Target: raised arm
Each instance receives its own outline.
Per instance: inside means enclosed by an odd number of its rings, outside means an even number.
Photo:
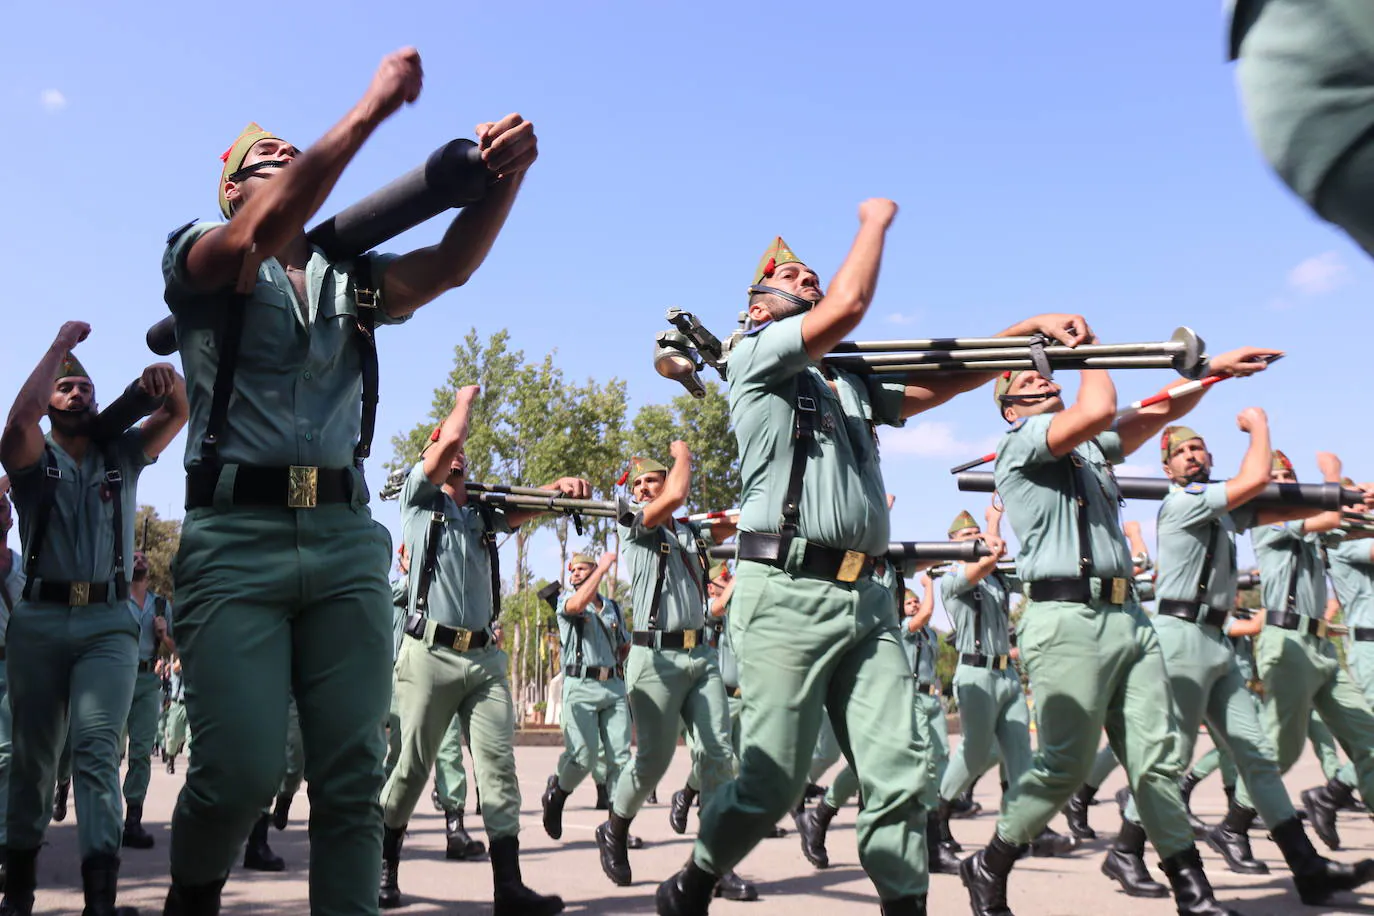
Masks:
[[[577,615],[582,614],[595,598],[598,592],[601,581],[615,560],[616,556],[615,552],[606,552],[599,557],[593,570],[584,581],[564,603],[564,613],[570,615]]]
[[[1237,418],[1237,424],[1240,430],[1250,435],[1250,441],[1239,472],[1225,483],[1228,510],[1233,510],[1257,497],[1269,484],[1272,459],[1271,444],[1267,416],[1263,410],[1257,407],[1250,407],[1242,411]]]
[[[438,439],[425,451],[422,460],[423,473],[434,486],[442,486],[449,475],[453,463],[463,446],[468,435],[472,405],[480,391],[479,385],[463,386],[457,391],[453,408],[440,426]]]
[[[675,461],[667,474],[663,488],[660,495],[642,508],[643,524],[647,529],[670,523],[675,512],[685,504],[690,493],[691,477],[691,453],[685,442],[676,439],[670,446],[670,454]]]
[[[923,573],[917,581],[922,590],[917,612],[907,619],[907,628],[914,633],[928,625],[932,619],[935,605],[933,581],[928,574]]]
[[[1054,416],[1050,423],[1047,440],[1051,453],[1057,457],[1063,457],[1079,445],[1110,429],[1116,412],[1116,391],[1108,370],[1082,370],[1080,387],[1076,402]]]
[[[875,198],[863,202],[859,208],[860,227],[849,253],[832,280],[829,291],[822,300],[803,317],[802,336],[806,350],[812,359],[819,360],[858,326],[868,309],[875,293],[887,229],[895,218],[898,208],[893,201]]]
[[[164,397],[163,404],[140,425],[140,431],[143,451],[148,458],[157,458],[172,442],[188,420],[189,408],[185,381],[175,370],[170,363],[158,363],[147,367],[136,384],[146,393],[154,397]]]
[[[68,321],[62,325],[56,337],[21,388],[7,418],[4,430],[0,437],[0,463],[12,474],[33,467],[43,457],[44,438],[39,423],[46,412],[53,393],[54,383],[58,370],[69,351],[89,335],[91,327],[83,321]]]

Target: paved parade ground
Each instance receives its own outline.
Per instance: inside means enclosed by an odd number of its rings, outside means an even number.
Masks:
[[[567,803],[563,841],[549,841],[540,824],[539,797],[560,749],[523,746],[516,749],[522,794],[522,863],[526,883],[541,893],[562,893],[570,914],[652,913],[654,886],[682,865],[691,848],[691,836],[674,836],[667,823],[667,802],[686,774],[687,754],[681,747],[658,793],[660,804],[646,806],[631,831],[645,840],[645,849],[630,852],[636,882],[629,888],[614,887],[600,871],[593,831],[605,813],[593,811],[594,789],[588,780]],[[758,884],[761,900],[750,903],[715,901],[711,913],[745,915],[878,912],[876,896],[856,860],[853,806],[842,811],[830,829],[830,869],[817,872],[802,856],[789,818],[786,838],[764,841],[737,871]],[[1103,789],[1089,818],[1100,835],[1068,859],[1025,859],[1012,875],[1010,903],[1017,916],[1066,916],[1070,914],[1110,914],[1114,916],[1173,916],[1173,901],[1130,899],[1098,872],[1103,853],[1119,822],[1112,795],[1125,782],[1119,768]],[[491,876],[489,862],[449,862],[444,859],[444,823],[425,795],[407,838],[400,876],[407,903],[397,914],[490,914]],[[293,807],[293,822],[284,833],[271,832],[270,844],[288,862],[288,870],[277,875],[234,870],[224,892],[224,914],[307,914],[307,799],[303,791]],[[1271,865],[1271,875],[1254,877],[1229,873],[1216,855],[1203,848],[1205,864],[1222,902],[1233,904],[1246,916],[1277,916],[1281,914],[1374,913],[1374,891],[1357,898],[1357,906],[1302,907],[1288,882],[1279,852],[1258,827],[1252,833],[1255,855]],[[160,914],[167,883],[169,817],[183,778],[184,757],[174,777],[155,761],[144,821],[159,845],[150,851],[123,850],[120,903],[138,906],[144,916]],[[75,820],[73,816],[52,826],[38,862],[39,891],[35,914],[78,913],[82,909]],[[1363,814],[1344,812],[1339,822],[1344,849],[1333,856],[1349,861],[1374,853],[1374,824]],[[933,876],[928,909],[933,916],[960,916],[969,912],[967,898],[957,876]],[[1211,824],[1221,819],[1226,803],[1218,773],[1196,789],[1193,810]],[[953,822],[954,833],[970,853],[990,837],[995,818],[988,814]],[[1316,759],[1308,752],[1285,780],[1292,796],[1322,781]],[[976,798],[991,811],[999,795],[994,773],[980,781]],[[1164,880],[1152,850],[1145,858],[1157,880]],[[476,838],[483,838],[480,819],[469,815],[468,826]],[[1067,831],[1061,817],[1051,826]],[[1198,754],[1209,747],[1204,736]]]

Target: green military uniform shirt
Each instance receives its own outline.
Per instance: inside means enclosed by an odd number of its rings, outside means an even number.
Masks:
[[[351,468],[361,431],[361,360],[355,340],[357,307],[348,274],[352,262],[331,263],[317,247],[307,263],[305,275],[308,303],[300,304],[285,270],[275,257],[259,265],[256,287],[245,309],[242,339],[227,418],[228,433],[218,447],[223,463],[268,466],[302,465],[329,468]],[[196,241],[221,223],[200,222],[172,236],[163,255],[164,297],[175,318],[178,342],[190,401],[186,459],[187,467],[199,462],[201,445],[209,418],[218,363],[217,330],[232,292],[201,293],[187,283],[185,258]],[[373,283],[379,287],[392,255],[376,255],[373,262]],[[378,300],[376,324],[399,323],[388,315]]]
[[[404,627],[408,612],[409,600],[409,575],[402,575],[392,582],[393,624],[393,636],[394,642],[393,661],[399,657],[400,650],[404,637]]]
[[[1235,605],[1238,577],[1234,537],[1237,531],[1251,527],[1254,522],[1254,510],[1244,506],[1228,512],[1225,483],[1198,483],[1183,486],[1172,485],[1161,504],[1158,515],[1158,560],[1154,592],[1160,600],[1201,601],[1210,609],[1231,609]],[[1210,570],[1203,569],[1207,548],[1219,526]],[[1199,598],[1199,584],[1207,584],[1205,597]]]
[[[936,663],[938,655],[938,635],[928,626],[912,632],[907,621],[904,617],[901,623],[901,632],[903,643],[912,672],[921,684],[928,684],[937,682]]]
[[[1084,482],[1092,561],[1089,569],[1080,571],[1078,513],[1070,477],[1070,457],[1056,458],[1049,449],[1048,434],[1054,414],[1044,414],[1018,420],[998,443],[995,473],[996,490],[1002,495],[1007,516],[1021,545],[1017,558],[1017,575],[1026,583],[1049,578],[1089,576],[1099,578],[1131,577],[1133,569],[1129,548],[1119,520],[1119,490],[1110,466],[1123,460],[1120,436],[1110,431],[1076,447],[1072,452],[1083,464],[1078,478]]]
[[[5,632],[8,627],[11,610],[19,601],[21,597],[25,580],[22,557],[15,551],[9,550],[11,563],[9,571],[0,586],[4,593],[0,600],[0,614],[4,614],[0,621],[0,647],[5,647]]]
[[[1374,628],[1374,539],[1353,539],[1341,541],[1328,548],[1331,578],[1342,607],[1344,621],[1351,628]]]
[[[886,554],[890,525],[875,430],[875,424],[902,425],[900,413],[905,388],[901,379],[891,376],[860,376],[837,371],[833,391],[804,347],[801,316],[763,324],[744,337],[731,352],[729,370],[729,402],[740,450],[742,489],[739,531],[778,533],[783,500],[790,474],[794,424],[800,374],[810,378],[807,397],[817,402],[817,428],[804,473],[798,534],[809,542],[876,555]]]
[[[940,578],[941,594],[944,607],[955,630],[955,648],[962,654],[1008,655],[1010,651],[1008,608],[1008,590],[1000,575],[995,571],[976,583],[971,583],[966,573],[967,566],[962,565]],[[975,626],[981,602],[982,629],[980,633]]]
[[[577,666],[614,668],[619,664],[620,649],[629,642],[630,636],[619,605],[613,599],[598,595],[603,605],[598,610],[593,599],[580,615],[566,612],[567,594],[562,594],[558,600],[557,611],[561,649],[561,662],[564,668]],[[579,649],[582,658],[578,662]]]
[[[739,674],[738,659],[734,650],[730,636],[730,629],[727,616],[726,625],[721,634],[718,646],[718,666],[722,682],[728,689],[735,690],[739,688]]]
[[[667,555],[667,569],[661,592],[656,630],[666,632],[700,629],[704,627],[706,604],[705,583],[707,572],[698,542],[699,533],[695,526],[674,520],[667,526],[648,528],[643,523],[642,509],[636,514],[631,526],[620,525],[621,555],[631,576],[635,631],[650,631],[649,619],[661,555],[660,546],[665,534],[670,549]]]
[[[411,563],[409,606],[414,609],[426,553],[426,544],[436,499],[441,497],[445,520],[441,528],[434,573],[428,592],[428,617],[439,624],[474,631],[484,631],[490,626],[494,612],[490,558],[483,537],[485,526],[477,506],[471,503],[460,507],[425,475],[422,463],[417,463],[406,479],[400,497],[404,541]],[[494,506],[491,511],[494,533],[509,533],[504,511]]]
[[[91,443],[80,463],[74,460],[47,434],[45,444],[55,458],[60,478],[35,576],[39,580],[109,583],[114,579],[113,504],[105,478],[106,471],[103,451]],[[121,548],[126,576],[132,569],[137,482],[142,469],[153,463],[143,450],[142,432],[137,428],[126,431],[113,445],[117,465],[123,479],[121,484],[122,540]],[[48,461],[46,454],[30,467],[11,474],[13,504],[17,507],[23,544],[29,544],[34,532]],[[116,600],[112,591],[109,600]]]
[[[153,661],[156,653],[158,641],[156,633],[155,622],[158,618],[171,619],[170,604],[163,598],[151,592],[146,593],[142,606],[138,604],[131,595],[128,601],[131,615],[139,627],[139,661]]]
[[[1318,534],[1304,532],[1302,520],[1280,524],[1257,527],[1251,530],[1252,545],[1259,565],[1263,604],[1268,611],[1282,612],[1288,609],[1288,597],[1291,580],[1296,600],[1292,611],[1320,619],[1324,617],[1326,600],[1325,570],[1321,555],[1320,538]]]

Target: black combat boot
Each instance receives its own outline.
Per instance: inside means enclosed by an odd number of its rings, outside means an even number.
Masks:
[[[608,811],[610,808],[610,802],[607,788],[604,783],[595,783],[596,793],[596,797],[595,810],[604,810]]]
[[[225,879],[208,884],[195,886],[182,885],[173,881],[164,905],[163,916],[219,916],[221,907],[221,897]]]
[[[1340,840],[1336,824],[1338,810],[1347,805],[1353,797],[1353,789],[1333,777],[1325,786],[1313,789],[1305,790],[1301,793],[1301,799],[1309,820],[1318,836],[1329,849],[1337,851],[1340,847]]]
[[[279,831],[283,831],[287,827],[294,794],[281,793],[276,797],[271,818],[272,825]]]
[[[1169,896],[1169,890],[1163,885],[1153,880],[1143,859],[1146,839],[1145,831],[1141,825],[1123,819],[1121,830],[1110,848],[1101,866],[1102,873],[1118,882],[1126,895],[1145,898],[1162,898]]]
[[[960,866],[960,877],[969,894],[973,916],[1013,916],[1007,904],[1006,893],[1007,879],[1015,861],[1025,853],[1027,846],[1014,846],[995,833],[988,846],[963,861]]]
[[[176,771],[176,755],[174,754],[169,756],[165,756],[165,771],[170,775],[174,775]]]
[[[550,776],[546,786],[546,792],[541,796],[542,814],[542,822],[547,835],[552,839],[556,840],[560,839],[563,831],[562,824],[562,817],[565,803],[570,794],[562,789],[556,774]]]
[[[143,803],[128,802],[126,810],[126,817],[122,836],[121,845],[125,847],[139,849],[149,849],[155,845],[155,838],[147,832],[142,825]]]
[[[1323,905],[1336,893],[1355,889],[1374,878],[1374,860],[1365,859],[1353,865],[1331,861],[1319,855],[1307,835],[1300,820],[1295,816],[1275,826],[1271,831],[1272,838],[1283,854],[1293,876],[1296,888],[1303,903],[1310,905]]]
[[[406,830],[402,828],[396,829],[384,826],[383,835],[382,866],[378,896],[378,906],[384,910],[402,906],[402,898],[398,882],[400,857]]]
[[[1205,838],[1209,832],[1208,826],[1197,817],[1191,810],[1191,797],[1194,790],[1201,780],[1197,779],[1191,770],[1178,782],[1190,825],[1196,838]]]
[[[1034,857],[1060,857],[1069,855],[1077,848],[1078,842],[1074,837],[1063,835],[1046,826],[1030,845],[1030,854]]]
[[[460,808],[445,814],[446,858],[450,860],[470,860],[479,858],[487,852],[486,845],[482,841],[474,840],[466,830],[464,824],[464,810]]]
[[[956,854],[962,852],[963,848],[952,835],[950,820],[952,813],[951,803],[941,799],[934,814],[939,826],[941,842],[949,852]]]
[[[747,902],[757,900],[759,895],[756,886],[737,875],[734,871],[730,871],[718,880],[713,890],[713,896],[734,901]]]
[[[883,916],[927,916],[927,902],[926,895],[914,895],[887,901],[880,901],[880,911]]]
[[[1177,912],[1181,916],[1242,916],[1218,903],[1203,869],[1201,859],[1195,846],[1188,849],[1163,860],[1161,865],[1167,876],[1173,891]]]
[[[1206,843],[1223,858],[1231,871],[1242,874],[1267,874],[1269,870],[1267,865],[1253,857],[1248,835],[1248,831],[1257,817],[1257,813],[1254,809],[1241,806],[1233,800],[1222,823],[1207,832]]]
[[[494,905],[493,916],[552,916],[564,910],[564,902],[561,897],[540,895],[523,884],[519,861],[519,842],[516,836],[491,838],[491,860],[494,882]]]
[[[13,847],[7,847],[7,878],[5,895],[0,905],[0,916],[31,916],[34,904],[34,894],[36,887],[36,860],[38,849],[20,849]]]
[[[600,855],[600,860],[603,871],[610,880],[618,886],[629,886],[632,882],[632,873],[628,857],[628,832],[631,820],[615,814],[613,810],[608,820],[597,828],[595,836]]]
[[[698,791],[689,786],[684,786],[684,788],[674,793],[670,802],[669,823],[672,830],[677,834],[682,835],[686,831],[688,815],[691,807],[698,795]]]
[[[1090,826],[1088,819],[1088,809],[1092,804],[1098,788],[1084,784],[1072,796],[1062,812],[1066,819],[1072,836],[1079,840],[1091,840],[1096,839],[1097,835],[1094,829]]]
[[[253,826],[246,845],[243,863],[244,869],[272,872],[279,872],[285,870],[285,861],[272,851],[267,840],[270,815],[263,814]]]
[[[118,857],[110,854],[95,854],[83,860],[81,868],[85,905],[82,916],[138,916],[138,909],[127,906],[116,906],[117,886],[120,861]]]
[[[804,811],[796,818],[803,854],[814,867],[821,869],[830,867],[826,845],[826,837],[829,824],[839,811],[822,800],[815,808]]]
[[[70,781],[57,782],[53,803],[52,820],[56,822],[62,822],[67,818]]]
[[[720,879],[696,865],[695,860],[690,857],[685,867],[658,887],[655,898],[656,909],[659,916],[705,916],[717,885]]]
[[[960,859],[943,843],[941,835],[941,825],[938,817],[934,813],[930,813],[927,818],[926,833],[928,868],[928,872],[932,874],[958,874]]]

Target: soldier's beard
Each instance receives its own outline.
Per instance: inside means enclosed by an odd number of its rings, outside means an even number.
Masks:
[[[149,571],[146,569],[135,569],[132,573],[132,581],[137,582],[146,581],[149,576]]]
[[[77,411],[59,409],[48,406],[47,415],[54,430],[68,436],[88,435],[95,417],[95,410],[88,408]]]

